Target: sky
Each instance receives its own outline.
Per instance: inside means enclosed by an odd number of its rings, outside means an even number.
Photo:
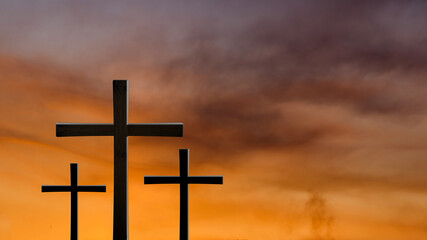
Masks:
[[[190,148],[190,175],[224,175],[224,185],[190,185],[190,240],[423,240],[427,238],[427,3],[423,1],[55,1],[3,1],[0,5],[0,233],[2,239],[58,240],[70,238],[70,193],[41,193],[41,185],[69,185],[69,163],[79,163],[79,184],[84,185],[107,185],[107,193],[79,193],[79,236],[81,240],[112,240],[113,210],[113,137],[56,138],[55,122],[111,123],[113,119],[112,84],[113,79],[128,79],[130,84],[129,123],[184,122],[184,138],[129,137],[129,238],[154,240],[179,239],[179,187],[175,185],[144,185],[143,175],[177,175],[179,171],[178,149]]]

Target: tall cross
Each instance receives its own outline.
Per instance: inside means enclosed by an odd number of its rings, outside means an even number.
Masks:
[[[180,184],[180,240],[189,240],[189,199],[189,184],[223,184],[223,176],[189,176],[189,149],[180,149],[179,154],[180,176],[144,176],[144,184]]]
[[[71,183],[69,186],[55,185],[42,185],[41,192],[71,192],[71,240],[78,240],[78,192],[106,192],[106,185],[78,185],[78,163],[70,163],[70,169]]]
[[[132,124],[128,123],[128,95],[129,89],[127,80],[113,80],[113,98],[114,120],[114,124],[99,124],[77,123],[56,123],[56,133],[57,137],[79,136],[114,136],[114,207],[113,230],[113,240],[129,240],[128,217],[128,136],[158,136],[183,137],[183,123],[158,123]]]

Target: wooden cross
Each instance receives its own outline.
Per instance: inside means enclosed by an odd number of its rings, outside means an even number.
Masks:
[[[78,185],[78,163],[70,163],[70,169],[71,183],[69,186],[55,185],[42,185],[41,192],[71,192],[71,240],[78,240],[78,192],[106,192],[106,185]]]
[[[113,231],[113,240],[129,240],[128,217],[128,136],[158,136],[183,137],[183,123],[158,123],[132,124],[128,123],[128,95],[129,89],[127,80],[113,80],[113,96],[114,124],[98,124],[76,123],[56,123],[56,133],[57,137],[81,136],[114,136],[114,208]]]
[[[189,200],[189,189],[188,191],[189,184],[223,184],[223,176],[189,176],[189,149],[180,149],[179,154],[180,176],[144,176],[144,184],[180,184],[180,240],[189,240]]]

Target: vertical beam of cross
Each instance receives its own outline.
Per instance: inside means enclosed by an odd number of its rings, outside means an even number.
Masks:
[[[78,240],[78,192],[106,192],[106,185],[91,185],[93,186],[88,185],[78,186],[78,163],[70,163],[70,176],[71,182],[69,186],[53,185],[42,185],[41,192],[71,192],[71,229],[70,240]]]
[[[128,123],[128,96],[129,89],[127,80],[113,80],[113,96],[114,124],[99,124],[77,123],[56,123],[56,133],[57,137],[93,136],[114,136],[114,208],[113,231],[113,240],[129,240],[128,215],[128,136],[152,136],[175,137],[183,137],[183,123],[156,123],[136,124]]]
[[[113,82],[113,98],[114,120],[114,196],[113,239],[116,240],[122,239],[124,240],[128,239],[129,232],[128,231],[128,141],[127,134],[128,112],[128,85],[121,82]]]
[[[180,172],[180,176],[144,176],[144,184],[180,184],[180,240],[189,240],[189,184],[223,184],[223,176],[189,176],[189,149],[179,149]]]

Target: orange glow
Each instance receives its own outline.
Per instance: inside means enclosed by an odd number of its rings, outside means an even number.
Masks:
[[[66,240],[70,234],[70,193],[41,193],[41,185],[69,184],[69,163],[79,163],[79,182],[83,185],[107,185],[107,193],[79,193],[79,236],[81,240],[111,240],[113,221],[113,137],[87,137],[55,138],[55,122],[111,123],[113,119],[112,79],[128,79],[130,84],[129,123],[164,122],[184,122],[184,138],[129,137],[129,208],[130,239],[156,240],[179,239],[179,187],[174,185],[143,185],[143,175],[175,175],[179,173],[178,148],[190,148],[190,175],[224,175],[224,185],[190,185],[190,240],[427,240],[427,101],[425,29],[425,12],[417,13],[418,6],[405,8],[396,3],[385,6],[358,6],[353,10],[339,4],[335,7],[304,3],[273,6],[253,3],[230,5],[200,3],[188,8],[175,3],[167,7],[153,3],[113,4],[70,3],[37,6],[29,5],[15,17],[1,9],[21,9],[25,6],[0,3],[0,145],[0,235],[2,239],[23,240]]]

